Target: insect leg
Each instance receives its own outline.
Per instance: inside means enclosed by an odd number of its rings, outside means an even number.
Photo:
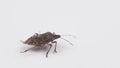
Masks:
[[[56,48],[57,46],[57,41],[53,41],[52,43],[55,43],[55,47],[54,52],[58,53],[57,52]]]
[[[34,48],[35,48],[35,46],[30,48],[26,50],[25,50],[22,52],[20,53],[23,53],[28,51]]]
[[[47,52],[46,55],[47,58],[48,56],[48,54],[51,49],[52,45],[53,44],[48,44],[50,47]]]

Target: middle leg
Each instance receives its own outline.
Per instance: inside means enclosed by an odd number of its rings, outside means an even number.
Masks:
[[[52,43],[55,43],[55,47],[54,52],[58,53],[57,52],[56,48],[57,46],[57,41],[53,41]]]

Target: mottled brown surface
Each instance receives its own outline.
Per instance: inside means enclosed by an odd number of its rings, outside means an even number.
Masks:
[[[47,33],[39,34],[37,33],[29,38],[24,42],[24,44],[33,45],[39,46],[42,45],[50,43],[48,42],[53,42],[55,39],[60,38],[60,35],[54,35],[56,34],[49,32],[45,32]]]

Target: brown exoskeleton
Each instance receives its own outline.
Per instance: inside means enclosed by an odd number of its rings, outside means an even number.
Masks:
[[[46,55],[47,58],[48,56],[48,54],[52,46],[52,43],[55,43],[55,47],[54,52],[58,52],[56,51],[57,41],[54,41],[59,38],[60,38],[68,42],[72,45],[72,43],[71,43],[67,40],[63,38],[61,38],[61,35],[56,35],[55,33],[47,32],[42,34],[34,33],[36,34],[32,36],[25,41],[23,41],[24,44],[33,45],[34,47],[28,49],[22,52],[23,53],[28,51],[32,49],[37,46],[40,46],[41,47],[47,44],[47,45],[51,46],[50,47],[47,52]]]

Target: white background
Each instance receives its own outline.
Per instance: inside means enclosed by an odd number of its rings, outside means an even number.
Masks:
[[[120,68],[120,1],[118,0],[0,0],[0,68]],[[56,34],[64,35],[69,34],[75,35],[78,38],[67,37],[63,37],[70,41],[75,45],[73,46],[72,46],[65,41],[60,39],[57,40],[58,44],[57,49],[58,53],[55,54],[53,51],[54,47],[52,49],[50,53],[48,58],[45,57],[45,52],[46,54],[47,49],[39,50],[32,50],[26,53],[22,54],[20,52],[30,47],[26,45],[25,45],[20,42],[20,40],[25,40],[36,32],[40,33],[48,32],[46,31],[56,32]]]

